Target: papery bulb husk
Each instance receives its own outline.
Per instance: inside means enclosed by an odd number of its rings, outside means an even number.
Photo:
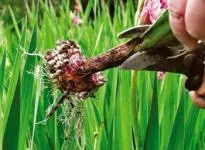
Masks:
[[[68,40],[66,41],[58,41],[56,45],[56,48],[54,49],[49,50],[45,56],[45,58],[51,81],[56,85],[59,90],[63,92],[66,91],[70,94],[73,95],[77,96],[79,99],[83,99],[93,94],[94,90],[95,91],[106,82],[103,76],[102,72],[96,72],[91,74],[87,74],[77,75],[76,72],[79,68],[83,66],[87,60],[85,56],[82,55],[80,48],[75,42]]]

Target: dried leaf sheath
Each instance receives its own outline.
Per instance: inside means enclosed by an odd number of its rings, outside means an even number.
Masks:
[[[98,55],[95,57],[88,59],[83,66],[80,67],[78,71],[77,69],[77,75],[81,75],[90,74],[100,71],[101,71],[121,65],[123,61],[124,61],[130,56],[134,53],[134,48],[135,48],[137,44],[141,43],[142,39],[141,39],[138,37],[135,38],[112,49],[108,51]]]
[[[60,91],[69,93],[66,95],[70,96],[72,95],[80,99],[84,99],[89,96],[93,94],[97,89],[105,83],[104,78],[101,72],[98,72],[90,74],[83,74],[82,76],[76,75],[76,72],[80,67],[85,65],[86,60],[87,60],[85,56],[83,56],[80,50],[80,47],[76,45],[76,43],[72,41],[58,41],[56,45],[57,45],[56,48],[49,51],[47,53],[45,56],[47,67],[51,81],[55,84]]]

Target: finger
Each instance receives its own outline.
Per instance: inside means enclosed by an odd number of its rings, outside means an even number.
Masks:
[[[197,40],[196,40],[189,35],[186,30],[185,23],[185,16],[186,4],[187,0],[170,0],[168,1],[169,11],[170,15],[169,16],[170,25],[172,29],[172,31],[178,40],[188,48],[191,49],[195,48],[197,45]]]
[[[190,91],[189,94],[192,100],[197,106],[201,108],[205,108],[205,97],[202,97],[198,95],[195,91]]]
[[[186,11],[185,15],[185,19],[186,29],[189,34],[190,35],[195,38],[199,40],[204,40],[205,38],[205,0],[188,0],[187,3]]]
[[[199,96],[205,96],[205,74],[204,74],[202,83],[201,84],[199,88],[196,92]]]

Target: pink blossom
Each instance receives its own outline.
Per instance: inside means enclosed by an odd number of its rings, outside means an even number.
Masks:
[[[160,0],[161,5],[161,9],[167,9],[168,8],[167,1],[168,0]]]
[[[78,16],[77,15],[73,15],[72,20],[72,24],[76,26],[79,25],[81,25],[83,23],[82,19]]]
[[[151,24],[155,22],[155,21],[161,13],[163,10],[167,8],[167,0],[145,0],[143,9],[142,10],[140,17],[143,21],[140,23],[145,24]]]
[[[159,71],[157,73],[157,79],[159,80],[163,80],[165,75],[165,72]]]

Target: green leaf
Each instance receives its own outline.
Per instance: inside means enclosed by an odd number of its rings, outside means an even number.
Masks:
[[[167,147],[170,134],[175,116],[177,108],[178,108],[177,101],[179,98],[179,101],[181,97],[177,98],[177,94],[180,89],[181,92],[180,86],[177,86],[181,83],[178,80],[178,76],[174,75],[175,74],[166,73],[166,75],[161,84],[161,88],[159,91],[159,98],[160,104],[159,102],[160,116],[160,125],[161,139],[160,148],[162,149],[166,149]],[[181,94],[179,95],[181,96]]]
[[[0,67],[0,84],[1,82],[0,87],[0,108],[2,108],[3,104],[3,100],[4,86],[4,82],[5,72],[6,58],[6,52],[4,49],[3,54],[3,55],[1,59],[0,60],[1,60]],[[0,109],[0,113],[4,113],[2,111],[4,110]]]
[[[41,91],[41,81],[42,83],[40,76],[40,67],[37,67],[35,71],[35,75],[36,73],[37,75],[35,78],[36,82],[37,81],[35,86],[36,86],[35,102],[34,112],[33,121],[33,128],[31,138],[31,149],[33,149],[34,143],[35,132],[36,128],[37,116],[38,109]],[[56,145],[57,147],[57,144]]]
[[[142,36],[143,37],[143,41],[140,45],[136,47],[135,51],[137,51],[143,49],[154,47],[160,42],[160,44],[164,40],[172,36],[171,28],[170,28],[168,16],[169,16],[168,10],[167,10],[161,14],[161,15],[150,28],[146,31],[145,32]]]
[[[3,127],[3,114],[4,112],[3,107],[4,103],[3,99],[4,95],[3,96],[4,92],[4,78],[5,72],[6,56],[6,52],[5,49],[2,57],[0,60],[1,60],[0,67],[0,84],[1,82],[0,87],[0,128],[2,131]],[[3,132],[0,132],[0,149],[2,149],[3,141]]]
[[[118,82],[116,93],[116,102],[114,123],[113,136],[113,149],[132,149],[132,128],[131,123],[130,121],[132,117],[131,114],[131,107],[129,102],[130,98],[128,94],[127,93],[127,89],[129,92],[130,88],[130,86],[129,82],[130,76],[129,72],[127,72],[119,71]]]
[[[92,0],[88,1],[88,3],[86,9],[84,13],[83,21],[86,23],[88,22],[89,16],[93,7],[93,0]]]
[[[11,77],[8,87],[8,89],[6,95],[6,99],[5,103],[3,107],[4,111],[3,115],[4,115],[3,123],[3,127],[2,131],[3,135],[4,135],[7,124],[8,119],[10,111],[14,96],[16,89],[17,83],[19,76],[20,71],[21,69],[22,61],[22,57],[21,46],[24,46],[25,42],[25,26],[24,26],[20,42],[19,47],[17,49],[17,53],[15,58],[14,65],[12,68]]]
[[[29,120],[31,111],[33,107],[33,101],[35,89],[34,88],[34,77],[33,73],[35,68],[34,69],[35,63],[36,61],[34,56],[30,56],[28,55],[26,59],[26,60],[22,76],[22,99],[20,117],[21,121],[20,128],[20,136],[19,145],[19,149],[24,149],[26,145],[26,140],[29,129]],[[29,46],[28,53],[32,53],[35,51],[37,42],[37,24],[35,24],[33,28],[33,30],[30,43]]]
[[[20,29],[19,29],[17,21],[13,11],[9,5],[9,12],[10,12],[13,23],[16,33],[18,38],[20,39],[21,35]]]
[[[185,98],[184,100],[184,93],[182,93],[181,96],[180,104],[179,104],[178,108],[174,122],[171,132],[171,134],[169,140],[168,146],[168,150],[180,150],[184,149],[184,136],[185,126],[184,128],[185,124],[185,117],[184,102]]]
[[[19,134],[20,118],[20,88],[21,90],[20,82],[20,78],[18,78],[17,84],[14,97],[12,103],[10,113],[9,111],[9,116],[6,128],[5,135],[4,133],[3,149],[16,150],[18,149]]]
[[[194,128],[195,130],[197,120],[199,115],[200,110],[195,104],[191,104],[191,108],[189,110],[188,115],[186,120],[185,129],[185,140],[184,138],[185,142],[184,143],[185,147],[184,147],[185,149],[189,149],[191,145],[191,142],[194,137],[193,138],[194,132]]]
[[[91,101],[93,108],[93,112],[94,110],[95,117],[98,127],[100,126],[102,122],[99,110],[98,109],[96,106],[96,104],[92,101]]]
[[[134,134],[133,136],[136,149],[140,148],[139,147],[139,129],[138,131],[139,127],[138,116],[139,107],[137,103],[137,101],[139,98],[138,94],[139,96],[139,94],[137,90],[137,71],[132,71],[131,74],[132,72],[131,77],[131,98],[132,114],[132,120],[133,124],[132,122],[133,134]]]
[[[157,88],[157,81],[155,80],[157,80],[155,77],[154,88],[153,93],[152,102],[149,118],[146,134],[145,138],[144,149],[149,150],[149,149],[156,150],[154,149],[159,150],[160,146],[160,137],[159,124],[159,120],[158,105]]]

